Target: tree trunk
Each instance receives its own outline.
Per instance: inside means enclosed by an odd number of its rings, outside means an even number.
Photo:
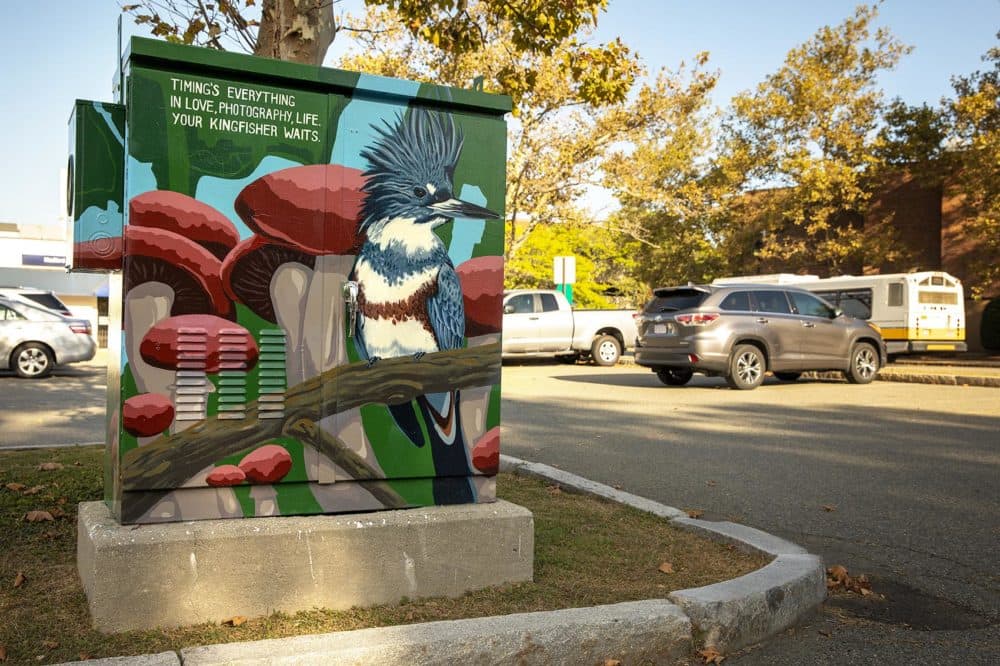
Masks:
[[[261,23],[259,28],[255,55],[313,65],[321,65],[328,49],[332,43],[336,33],[333,11],[333,3],[328,0],[263,0]]]

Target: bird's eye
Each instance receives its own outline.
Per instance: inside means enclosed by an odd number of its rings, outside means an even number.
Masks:
[[[423,198],[427,195],[427,191],[421,187],[415,187],[413,190],[414,195],[419,198]]]

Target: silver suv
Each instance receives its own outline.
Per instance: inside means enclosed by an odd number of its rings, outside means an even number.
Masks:
[[[849,382],[862,384],[871,382],[885,361],[885,345],[878,329],[867,322],[850,317],[810,292],[793,287],[769,285],[690,285],[656,289],[641,317],[635,355],[636,364],[652,369],[664,384],[677,386],[687,384],[694,372],[725,377],[730,386],[739,389],[754,389],[762,383],[766,371],[771,371],[779,380],[794,381],[806,370],[842,370]]]

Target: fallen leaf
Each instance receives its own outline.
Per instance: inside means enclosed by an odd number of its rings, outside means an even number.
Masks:
[[[51,511],[51,515],[56,519],[65,517],[67,515],[64,510],[57,506]]]
[[[15,577],[13,584],[13,588],[19,588],[24,584],[27,579],[23,572],[18,572]]]
[[[831,633],[829,631],[823,630],[817,630],[820,635],[828,638],[831,637]]]
[[[25,515],[25,521],[32,522],[53,521],[54,517],[47,511],[36,510],[30,511]]]
[[[659,565],[658,570],[665,574],[674,574],[674,569],[672,563],[668,562],[664,562]]]
[[[63,469],[64,465],[62,463],[54,462],[46,462],[40,464],[37,469],[41,471],[54,471]]]
[[[64,497],[61,497],[57,499],[57,504],[60,505],[64,505],[68,502],[68,498]]]
[[[74,466],[81,467],[79,466],[83,466],[83,463],[78,461],[76,462],[74,462]]]
[[[0,645],[0,662],[4,662],[7,661],[7,650],[5,646],[4,645]]]
[[[38,485],[27,489],[23,491],[24,495],[28,496],[37,494],[47,486],[43,485]]]
[[[707,646],[706,648],[697,652],[698,655],[703,659],[705,664],[720,664],[725,660],[725,656],[720,653],[714,646]]]
[[[828,512],[832,512],[836,511],[836,505],[828,504],[823,504],[825,505],[821,505],[821,507],[824,511]]]
[[[78,656],[79,660],[84,661],[91,659],[91,655],[88,653],[82,652],[78,654]]]
[[[714,480],[708,480],[704,483],[709,487],[715,487],[718,483]]]
[[[239,626],[245,623],[248,619],[244,616],[236,616],[224,621],[223,624],[235,627]]]
[[[49,640],[42,641],[42,646],[46,648],[51,650],[59,647],[59,643],[55,641]]]
[[[618,490],[622,490],[622,486],[619,484],[614,484],[612,487],[613,489]],[[610,660],[608,661],[612,661],[614,660]]]
[[[689,517],[693,519],[697,519],[701,517],[704,513],[704,511],[699,509],[685,509],[685,511]]]
[[[848,577],[848,570],[841,565],[835,565],[829,568],[828,568],[827,572],[832,579],[837,582],[841,582]]]
[[[4,485],[9,490],[13,492],[20,492],[26,488],[25,484],[14,482],[10,482]]]
[[[550,495],[554,495],[559,494],[562,492],[561,486],[559,484],[555,484],[546,487],[546,489]]]
[[[610,659],[605,659],[604,664],[604,666],[621,666],[621,661],[616,659],[612,659],[608,658]]]

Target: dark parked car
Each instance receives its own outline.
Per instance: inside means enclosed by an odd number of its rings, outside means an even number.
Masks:
[[[862,384],[871,382],[885,362],[885,344],[878,329],[867,322],[850,317],[812,293],[791,286],[741,284],[737,285],[693,285],[656,289],[641,318],[635,356],[636,364],[652,369],[666,385],[684,385],[696,371],[711,376],[723,376],[734,389],[753,389],[760,385],[769,370],[780,380],[793,381],[804,371],[842,370],[849,382]]]
[[[54,366],[92,359],[96,352],[96,344],[91,334],[90,321],[64,316],[51,310],[0,296],[0,369],[12,369],[23,378],[40,378],[49,374]]]

